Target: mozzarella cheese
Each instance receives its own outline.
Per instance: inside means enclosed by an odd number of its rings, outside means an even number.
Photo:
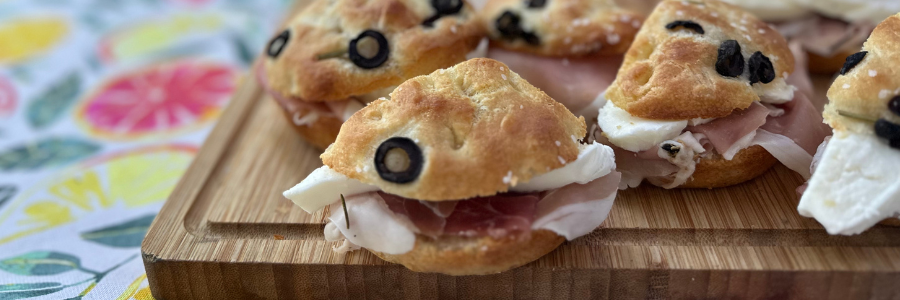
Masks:
[[[783,21],[796,19],[804,16],[810,14],[810,11],[802,5],[798,4],[796,0],[780,0],[758,1],[736,0],[723,0],[726,2],[737,5],[752,13],[761,19],[770,22]]]
[[[900,177],[897,172],[900,168],[900,151],[890,148],[887,143],[871,133],[863,134],[839,132],[830,140],[811,180],[798,205],[798,210],[801,215],[815,218],[831,234],[851,235],[860,233],[886,218],[896,216],[900,211]]]
[[[347,217],[340,202],[333,203],[330,208],[331,213],[329,219],[332,225],[326,225],[326,237],[333,241],[338,239],[342,236],[351,243],[375,251],[391,254],[401,254],[412,250],[415,244],[415,226],[403,216],[394,214],[376,193],[364,193],[346,197],[346,207],[349,217],[349,228],[346,221]],[[340,235],[334,232],[335,228],[340,231]]]
[[[879,24],[885,19],[900,11],[900,1],[894,0],[796,0],[805,4],[826,15],[844,20],[850,22],[867,22],[873,25]]]
[[[603,107],[599,110],[598,120],[598,124],[609,141],[615,145],[631,152],[638,152],[650,149],[656,146],[662,142],[679,136],[688,124],[688,120],[676,121],[661,121],[642,118],[633,116],[626,111],[618,107],[611,101],[607,101]]]
[[[582,145],[578,158],[575,162],[566,164],[565,166],[534,177],[529,181],[525,183],[520,183],[510,188],[511,191],[520,192],[545,191],[562,187],[572,183],[584,184],[609,174],[616,167],[613,150],[608,146],[598,143],[586,145]]]
[[[380,190],[378,187],[363,183],[357,180],[349,178],[341,173],[336,172],[327,166],[322,166],[311,173],[302,181],[282,194],[308,213],[313,213],[326,206],[340,199],[340,195],[348,196],[361,193]]]
[[[761,103],[777,104],[781,104],[789,102],[793,100],[796,87],[787,84],[784,78],[779,77],[768,84],[754,84],[752,87],[759,97]]]

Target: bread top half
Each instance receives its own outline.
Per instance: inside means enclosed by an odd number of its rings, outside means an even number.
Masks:
[[[882,118],[895,123],[900,123],[900,118],[888,110],[888,101],[900,95],[900,13],[886,19],[876,27],[864,45],[862,51],[866,52],[865,56],[854,66],[842,75],[837,77],[827,93],[830,102],[825,106],[824,120],[837,131],[848,131],[860,133],[873,131],[871,123],[852,118],[841,116],[838,111],[842,111],[874,120]]]
[[[465,60],[465,55],[476,47],[478,42],[484,35],[484,30],[471,7],[463,2],[463,8],[454,14],[439,15],[431,0],[315,0],[291,19],[283,30],[276,34],[263,55],[264,71],[270,88],[284,95],[306,101],[336,101],[398,85],[407,79],[441,68],[448,67]],[[348,59],[347,51],[351,42],[367,30],[373,30],[382,34],[388,42],[389,55],[386,61],[376,68],[361,68]],[[277,38],[286,32],[288,38],[280,53],[274,56],[267,53]],[[336,57],[320,59],[316,56],[338,53]]]
[[[491,196],[508,190],[509,182],[503,179],[515,177],[524,183],[533,177],[561,167],[578,159],[580,139],[586,133],[585,123],[582,117],[577,118],[563,106],[513,72],[504,64],[491,59],[481,58],[466,61],[450,68],[436,71],[428,75],[415,77],[403,83],[392,92],[390,100],[376,100],[355,114],[344,123],[336,140],[321,156],[324,163],[335,171],[367,184],[375,185],[385,192],[413,199],[436,201],[465,199],[480,196]],[[374,166],[376,151],[383,142],[396,136],[411,139],[421,151],[424,162],[420,175],[412,182],[400,184],[383,180]]]
[[[643,22],[643,16],[635,12],[623,8],[616,4],[614,0],[489,0],[479,15],[494,45],[510,50],[545,56],[555,56],[564,57],[596,54],[607,55],[625,53]],[[503,18],[518,18],[518,27],[523,31],[534,36],[530,40],[520,36],[504,34],[501,27]]]
[[[784,81],[794,70],[794,58],[783,36],[768,25],[751,14],[733,5],[714,0],[694,1],[667,0],[660,3],[645,22],[628,51],[616,78],[605,94],[617,106],[638,117],[663,120],[683,120],[697,118],[715,118],[727,116],[737,109],[747,108],[762,95],[776,94],[786,90],[792,95],[792,88]],[[743,73],[736,77],[722,76],[716,68],[720,48],[728,39],[739,43],[744,61]],[[769,83],[758,82],[750,85],[750,58],[757,51],[769,59],[774,70],[774,80]],[[684,26],[668,27],[676,21],[690,21],[702,27],[703,34]]]

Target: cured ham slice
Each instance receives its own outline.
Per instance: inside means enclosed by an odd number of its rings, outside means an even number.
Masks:
[[[262,64],[257,64],[254,71],[257,81],[270,96],[284,109],[292,116],[292,120],[297,126],[313,124],[318,117],[335,117],[345,121],[354,112],[362,108],[363,105],[352,99],[324,102],[314,102],[306,101],[286,96],[281,93],[274,90],[270,87],[264,73]]]
[[[614,80],[622,60],[622,56],[599,56],[564,58],[560,57],[550,57],[505,50],[498,47],[490,47],[486,56],[504,63],[513,71],[517,73],[523,78],[546,93],[555,100],[563,104],[572,112],[578,112],[591,104]]]
[[[728,116],[723,118],[719,118],[711,122],[705,124],[687,127],[686,131],[704,134],[709,141],[718,153],[725,153],[730,149],[732,145],[751,133],[755,132],[758,128],[767,122],[767,117],[769,114],[769,109],[755,101],[751,106],[744,110],[736,111]]]
[[[443,235],[453,235],[475,237],[488,235],[497,238],[504,237],[508,235],[522,233],[529,229],[534,218],[534,211],[539,198],[536,193],[526,194],[504,194],[488,197],[481,197],[458,201],[446,201],[434,203],[405,198],[390,194],[378,192],[393,212],[406,217],[412,222],[421,234],[436,238]],[[448,210],[453,211],[444,217]]]

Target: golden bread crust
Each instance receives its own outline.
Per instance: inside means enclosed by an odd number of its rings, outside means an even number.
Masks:
[[[714,188],[731,186],[751,180],[761,175],[771,168],[778,160],[770,154],[762,147],[758,145],[754,145],[738,152],[731,161],[725,160],[721,155],[715,154],[702,158],[696,166],[696,169],[690,180],[678,188]]]
[[[794,59],[784,38],[775,30],[752,15],[732,5],[713,0],[695,1],[668,0],[660,3],[646,21],[626,55],[616,79],[606,92],[607,97],[617,105],[635,116],[651,119],[672,120],[725,117],[737,109],[743,109],[760,100],[759,94],[787,88],[783,76],[794,72]],[[745,62],[744,73],[738,77],[724,77],[715,70],[720,45],[727,40],[736,40],[740,44]],[[775,70],[775,79],[770,83],[749,85],[749,69],[746,65],[751,55],[758,51],[769,58]],[[694,21],[703,27],[704,35],[679,26],[671,30],[665,26],[677,20]]]
[[[264,54],[264,69],[270,88],[286,96],[311,101],[336,101],[398,84],[409,78],[427,73],[465,60],[465,54],[473,50],[485,32],[468,3],[458,14],[440,17],[430,29],[422,25],[423,21],[437,13],[428,0],[317,0],[312,3],[289,22],[290,39],[280,55],[274,58]],[[378,30],[387,38],[391,54],[385,64],[373,69],[363,69],[353,64],[346,56],[317,60],[317,55],[348,48],[349,42],[368,29]]]
[[[578,56],[592,54],[610,55],[625,53],[641,25],[643,17],[639,14],[619,7],[613,0],[550,0],[541,8],[529,8],[524,0],[489,0],[479,15],[494,45],[510,50],[546,56]],[[496,27],[496,20],[507,10],[521,17],[521,27],[525,30],[533,33],[541,40],[539,45],[528,44],[522,39],[504,39]]]
[[[524,237],[511,237],[500,239],[495,239],[490,237],[472,238],[462,238],[446,237],[436,240],[419,235],[413,250],[403,254],[394,255],[371,251],[375,255],[386,261],[401,264],[414,272],[422,272],[441,273],[451,275],[481,275],[499,273],[532,262],[552,251],[565,241],[565,238],[547,230],[537,230]]]
[[[347,176],[378,187],[385,192],[413,199],[436,201],[465,199],[478,196],[488,196],[507,191],[510,181],[525,181],[576,160],[579,152],[579,143],[574,139],[583,137],[586,131],[583,117],[577,118],[562,105],[509,70],[506,65],[491,59],[473,59],[449,68],[436,71],[429,75],[416,77],[405,82],[392,92],[390,100],[377,100],[352,116],[343,126],[335,142],[321,156],[324,164]],[[410,183],[400,184],[385,181],[379,176],[374,164],[375,153],[381,143],[392,137],[406,137],[414,141],[423,152],[424,163],[419,177]]]
[[[888,111],[887,106],[888,101],[900,94],[900,70],[896,67],[900,59],[900,14],[890,17],[877,26],[864,45],[862,50],[868,52],[863,60],[845,74],[837,77],[828,91],[827,95],[830,101],[825,107],[824,116],[825,122],[837,131],[849,131],[859,133],[873,133],[872,124],[837,115],[837,111],[841,110],[873,119],[883,118],[900,124],[900,119]]]
[[[309,143],[321,150],[326,148],[333,143],[339,132],[342,122],[338,117],[326,114],[320,114],[315,121],[310,124],[297,125],[293,119],[295,115],[306,115],[311,112],[309,108],[303,107],[296,107],[293,112],[283,107],[282,108],[287,121],[294,130],[298,133]]]

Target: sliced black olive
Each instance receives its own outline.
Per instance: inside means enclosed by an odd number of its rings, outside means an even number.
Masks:
[[[748,63],[749,65],[749,78],[751,85],[760,82],[766,84],[772,82],[775,78],[775,71],[770,59],[757,50],[750,58]]]
[[[505,11],[502,15],[495,20],[495,26],[500,33],[502,38],[508,40],[514,40],[518,38],[522,39],[527,43],[533,45],[540,45],[540,38],[532,32],[528,32],[523,30],[520,25],[521,19],[519,15],[509,11]]]
[[[434,22],[444,16],[451,15],[458,13],[463,7],[463,0],[432,0],[431,5],[435,8],[436,12],[435,15],[432,16],[423,21],[422,25],[428,27],[432,27]]]
[[[692,21],[682,20],[677,20],[666,25],[666,28],[670,30],[674,29],[678,27],[682,27],[693,30],[694,31],[700,34],[705,34],[705,32],[701,25]]]
[[[716,71],[721,75],[727,77],[738,77],[744,72],[744,58],[741,52],[741,48],[739,44],[736,40],[727,40],[721,44],[718,50],[718,55],[716,65]]]
[[[877,136],[890,140],[895,140],[900,139],[900,125],[890,122],[884,119],[880,119],[875,122],[874,129]]]
[[[895,139],[893,140],[889,140],[889,146],[892,148],[896,149],[900,149],[900,139]]]
[[[376,169],[382,179],[391,182],[404,184],[414,181],[418,178],[424,163],[422,152],[415,142],[407,138],[401,137],[393,137],[383,142],[376,151],[375,158],[375,163]]]
[[[890,111],[896,115],[900,116],[900,96],[896,96],[889,101],[888,104],[889,111]]]
[[[520,36],[523,31],[520,26],[521,19],[519,15],[509,11],[505,11],[501,16],[496,19],[495,24],[496,27],[503,37],[507,39],[514,39]]]
[[[677,145],[670,143],[666,143],[661,146],[661,147],[664,151],[668,152],[669,156],[673,158],[675,158],[680,151],[681,147]]]
[[[287,45],[290,39],[290,31],[286,29],[281,33],[272,39],[268,44],[266,50],[267,55],[272,58],[276,58],[280,55],[283,50]]]
[[[387,61],[390,51],[388,42],[384,35],[377,31],[373,30],[366,30],[360,34],[357,38],[350,41],[349,48],[349,58],[353,63],[361,68],[368,69],[377,68]],[[371,46],[377,46],[376,53],[371,53],[370,49],[360,49],[359,46],[366,46],[367,48],[371,48]],[[368,45],[362,45],[362,43],[366,43],[365,38],[371,38],[378,45],[373,45],[370,40]]]
[[[528,8],[541,8],[545,6],[546,4],[546,0],[526,0],[526,4]]]
[[[847,57],[845,63],[841,69],[839,74],[844,75],[850,71],[864,59],[867,55],[867,51],[862,51],[851,55]]]
[[[437,10],[437,15],[450,15],[458,13],[463,7],[463,0],[432,0],[431,3],[433,7]]]

